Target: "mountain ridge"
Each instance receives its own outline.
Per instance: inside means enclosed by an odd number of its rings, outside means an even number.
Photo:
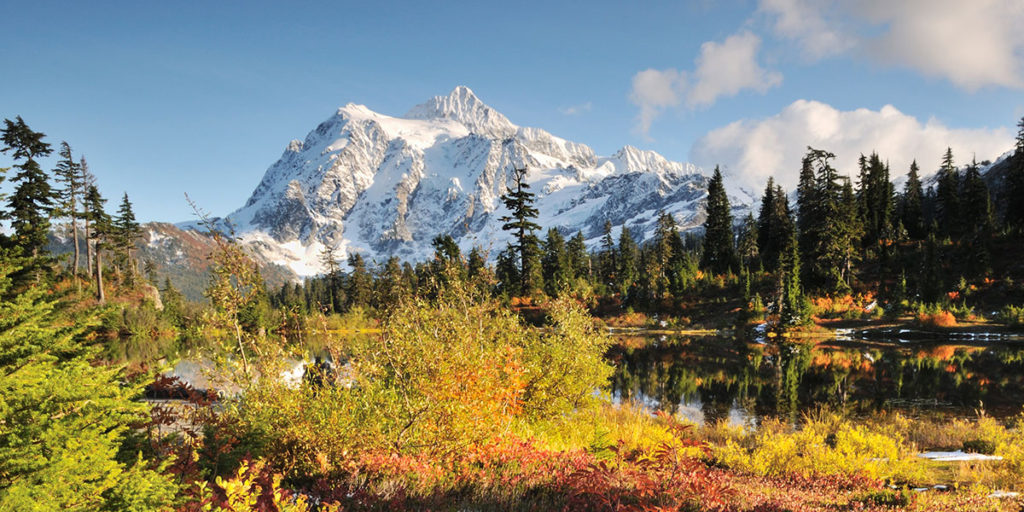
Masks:
[[[554,227],[566,234],[582,231],[591,246],[597,243],[606,220],[615,225],[615,235],[627,224],[641,242],[651,237],[658,211],[668,211],[683,231],[698,228],[703,220],[703,202],[709,176],[693,164],[671,161],[655,152],[626,145],[611,156],[598,156],[589,146],[558,137],[540,128],[518,126],[478,98],[468,87],[459,86],[446,96],[437,96],[413,107],[400,118],[379,113],[365,106],[349,102],[299,140],[289,142],[278,161],[269,167],[245,204],[222,221],[233,226],[241,241],[271,262],[288,268],[302,278],[320,273],[319,253],[330,246],[343,258],[355,251],[380,262],[394,255],[406,260],[423,260],[432,253],[431,239],[440,234],[451,234],[465,251],[474,245],[498,249],[508,238],[497,220],[503,213],[500,197],[505,191],[513,168],[528,168],[527,181],[537,194],[538,222],[545,228]],[[754,200],[753,194],[738,188],[730,190],[739,217]],[[193,228],[194,223],[181,223],[178,227]]]

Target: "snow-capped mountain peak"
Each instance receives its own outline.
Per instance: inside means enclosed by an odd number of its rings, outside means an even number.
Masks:
[[[691,164],[670,161],[657,153],[627,146],[610,157],[598,157],[589,146],[561,138],[538,128],[520,127],[476,97],[470,89],[459,86],[448,95],[435,97],[396,118],[350,102],[316,127],[301,142],[292,140],[278,161],[270,166],[244,207],[227,216],[241,238],[267,261],[285,266],[302,277],[321,273],[319,254],[324,245],[334,247],[342,257],[359,251],[371,261],[381,262],[392,256],[414,261],[427,259],[433,251],[431,242],[438,234],[450,234],[467,251],[474,245],[489,250],[494,258],[510,236],[501,230],[499,218],[506,213],[500,199],[509,187],[513,168],[528,168],[527,180],[537,195],[538,224],[570,235],[580,230],[591,245],[598,243],[606,221],[615,226],[615,237],[626,224],[641,241],[652,235],[659,211],[671,213],[683,230],[700,226],[708,177]]]
[[[436,119],[450,119],[458,122],[468,128],[470,132],[494,138],[505,138],[513,135],[517,128],[506,117],[483,102],[466,86],[457,86],[448,96],[436,96],[426,102],[412,108],[402,117],[409,119],[431,120]]]

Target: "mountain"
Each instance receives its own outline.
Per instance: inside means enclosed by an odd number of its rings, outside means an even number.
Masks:
[[[519,126],[475,96],[469,88],[458,86],[448,96],[437,96],[397,117],[377,113],[362,105],[347,104],[301,139],[290,141],[279,160],[269,167],[245,205],[219,221],[231,225],[241,240],[265,261],[277,264],[304,278],[321,272],[319,256],[325,246],[335,247],[341,257],[357,251],[378,264],[392,256],[411,261],[424,260],[433,253],[431,239],[440,234],[451,234],[465,251],[478,245],[495,257],[509,238],[501,229],[500,217],[506,213],[500,200],[515,168],[527,167],[527,182],[537,195],[538,223],[546,229],[552,226],[569,235],[581,230],[591,247],[598,243],[606,220],[614,224],[616,237],[624,224],[642,241],[652,237],[659,210],[670,213],[683,231],[701,226],[708,175],[691,164],[669,161],[657,153],[627,146],[608,157],[597,156],[590,147],[555,136],[541,129]],[[729,194],[738,218],[756,200],[752,193],[734,187]],[[195,226],[185,222],[177,227],[186,230]]]

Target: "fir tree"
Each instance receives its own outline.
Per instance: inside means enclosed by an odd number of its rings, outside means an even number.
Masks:
[[[1006,211],[1006,224],[1018,233],[1024,233],[1024,184],[1024,117],[1022,117],[1018,124],[1019,129],[1016,140],[1015,154],[1010,159],[1007,178],[1005,199]]]
[[[915,240],[920,240],[924,235],[923,197],[922,186],[919,176],[919,168],[915,159],[910,166],[907,181],[904,186],[904,191],[901,198],[901,219],[909,237]]]
[[[80,266],[80,247],[77,221],[80,217],[79,205],[83,194],[82,180],[78,162],[73,158],[71,149],[67,142],[62,142],[59,153],[60,159],[54,171],[56,177],[61,186],[59,196],[58,207],[55,214],[69,219],[72,234],[73,248],[72,274],[77,274]]]
[[[503,195],[502,201],[511,214],[498,219],[503,223],[502,229],[513,232],[515,241],[509,245],[509,250],[517,254],[519,262],[518,270],[519,284],[519,294],[528,295],[542,286],[540,262],[539,238],[533,233],[541,227],[532,220],[538,217],[538,211],[533,205],[536,195],[528,191],[529,185],[525,180],[527,168],[513,170],[514,189]]]
[[[96,183],[95,177],[90,171],[86,160],[83,155],[80,160],[78,168],[80,176],[80,182],[83,193],[83,202],[82,211],[78,213],[83,222],[86,244],[86,262],[87,272],[91,279],[93,275],[93,267],[92,263],[93,257],[93,252],[89,241],[92,237],[90,231],[90,220],[88,206],[85,202],[85,196],[89,191],[91,187],[95,187]]]
[[[614,288],[618,271],[618,266],[616,248],[615,242],[612,235],[612,226],[611,222],[606,220],[604,226],[603,235],[601,241],[601,252],[599,255],[600,278],[602,283],[609,289]]]
[[[753,269],[757,269],[759,258],[759,250],[757,242],[758,232],[758,225],[752,214],[753,213],[749,213],[743,220],[740,231],[737,247],[738,256],[742,267],[748,273]]]
[[[326,303],[321,306],[329,312],[334,313],[341,312],[342,301],[340,296],[341,294],[341,271],[336,250],[334,246],[325,244],[319,255],[321,267],[324,273],[327,287],[327,292]]]
[[[347,277],[345,292],[346,296],[345,298],[346,310],[350,310],[355,306],[363,307],[367,306],[371,303],[372,285],[372,277],[367,269],[363,257],[358,253],[354,253],[349,256],[348,261],[350,271]]]
[[[21,249],[24,254],[33,257],[29,267],[23,270],[38,281],[41,273],[48,263],[44,257],[45,247],[50,226],[49,220],[55,196],[47,177],[36,159],[52,154],[51,146],[43,140],[45,134],[31,130],[19,115],[14,122],[5,118],[5,127],[2,131],[2,139],[4,146],[0,151],[4,153],[11,152],[14,159],[19,162],[14,165],[18,170],[12,181],[15,185],[14,193],[8,198],[9,217],[14,234],[13,241],[15,246]]]
[[[136,242],[143,234],[140,225],[137,221],[128,194],[124,193],[116,216],[113,220],[113,247],[118,256],[118,260],[123,264],[130,278],[137,274],[135,262],[132,255]]]
[[[556,228],[549,228],[543,247],[544,254],[542,261],[545,293],[552,297],[557,297],[569,287],[571,272],[568,255],[564,238]]]
[[[123,386],[120,367],[91,364],[99,355],[98,348],[83,345],[84,326],[95,323],[96,318],[58,318],[56,304],[45,299],[43,289],[33,288],[10,299],[0,298],[0,395],[0,510],[110,510],[153,511],[169,509],[176,497],[176,486],[169,479],[134,456],[124,463],[117,458],[133,425],[149,421],[148,406],[136,400],[137,388]],[[17,271],[7,254],[0,254],[0,297],[12,296],[12,277]]]
[[[618,276],[617,285],[618,291],[623,297],[627,297],[629,293],[639,276],[639,249],[630,232],[627,226],[623,225],[619,239],[617,258],[619,265],[617,272]]]
[[[780,256],[787,242],[790,232],[795,229],[793,223],[786,194],[780,186],[775,185],[773,179],[769,178],[762,202],[758,219],[758,246],[761,257],[761,261],[766,270],[773,271],[778,268]]]
[[[779,295],[779,306],[780,324],[787,327],[801,324],[807,321],[803,294],[800,282],[801,269],[799,245],[795,232],[791,232],[780,259],[780,265],[782,286]]]
[[[814,170],[815,176],[813,185],[802,184],[798,200],[801,209],[798,224],[801,228],[798,241],[801,255],[802,280],[808,288],[815,288],[831,293],[841,293],[848,290],[851,273],[847,268],[850,248],[853,243],[856,230],[850,225],[851,219],[856,218],[856,200],[844,200],[841,179],[829,162],[836,156],[826,151],[808,148],[804,166],[809,166]]]
[[[974,275],[986,274],[989,269],[991,261],[989,246],[994,229],[993,223],[991,201],[988,188],[984,180],[981,176],[977,162],[973,161],[968,167],[963,180],[962,202],[963,226],[969,229],[970,242],[968,248],[967,266]]]
[[[88,241],[92,241],[92,252],[94,256],[95,266],[92,273],[96,280],[97,294],[97,300],[101,303],[105,302],[105,296],[103,276],[102,251],[109,247],[113,230],[110,217],[105,211],[104,206],[106,201],[100,194],[95,185],[90,185],[84,199],[85,204],[86,218],[91,224]]]
[[[704,243],[701,267],[717,274],[727,273],[735,268],[736,262],[736,255],[733,237],[731,208],[726,194],[720,168],[716,166],[713,176],[709,182],[706,212]]]
[[[579,230],[569,241],[567,245],[567,249],[571,276],[575,279],[580,279],[589,280],[591,271],[590,264],[590,257],[587,251],[584,236]]]
[[[947,148],[942,160],[942,164],[937,176],[936,207],[936,215],[940,236],[956,238],[960,232],[960,176],[954,164],[951,148]]]

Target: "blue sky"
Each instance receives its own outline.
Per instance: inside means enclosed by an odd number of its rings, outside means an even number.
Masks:
[[[303,136],[345,102],[361,103],[386,114],[400,115],[416,104],[463,84],[518,125],[536,126],[609,155],[625,144],[656,150],[671,159],[725,167],[729,178],[760,187],[769,174],[787,183],[795,176],[800,154],[809,143],[837,152],[841,169],[863,152],[878,150],[899,174],[912,157],[928,169],[948,144],[963,158],[989,159],[1010,148],[1024,101],[1024,2],[1005,0],[810,1],[806,0],[702,1],[687,2],[159,2],[5,2],[0,19],[0,118],[19,115],[56,145],[63,139],[87,157],[105,195],[114,203],[123,191],[131,195],[140,219],[176,221],[192,218],[184,192],[215,215],[240,207],[289,140]]]

